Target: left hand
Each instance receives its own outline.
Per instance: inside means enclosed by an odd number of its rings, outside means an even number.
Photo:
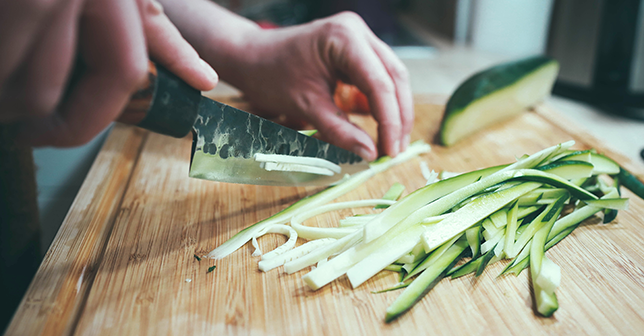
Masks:
[[[359,88],[367,96],[372,115],[378,123],[379,152],[394,157],[408,145],[414,117],[411,92],[406,68],[387,45],[376,37],[357,14],[347,12],[303,25],[273,30],[258,30],[246,41],[238,56],[233,61],[234,77],[224,78],[243,91],[247,100],[255,106],[261,107],[266,116],[283,114],[289,118],[304,119],[317,128],[324,140],[354,152],[369,160],[376,159],[378,152],[372,139],[361,129],[350,122],[346,115],[334,104],[333,93],[338,79],[350,82]]]

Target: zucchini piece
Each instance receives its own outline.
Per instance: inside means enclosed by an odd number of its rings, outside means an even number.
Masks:
[[[310,130],[299,130],[298,132],[305,135],[310,137],[318,133],[318,131],[317,129],[314,129]]]
[[[477,271],[485,256],[486,255],[482,255],[475,259],[472,259],[466,263],[460,266],[452,268],[446,275],[452,277],[450,278],[455,279]],[[490,265],[503,259],[495,255],[489,260],[488,265]]]
[[[412,281],[404,282],[401,281],[400,283],[392,287],[377,291],[373,291],[370,293],[374,294],[378,294],[396,290],[408,287],[411,282]]]
[[[625,187],[630,190],[639,197],[644,200],[644,183],[638,179],[638,178],[622,167],[620,167],[620,171],[617,175],[621,184]]]
[[[603,222],[604,224],[612,222],[617,216],[618,212],[617,210],[607,209],[604,210]],[[621,195],[620,187],[621,185],[619,178],[619,176],[614,176],[613,181],[614,179],[613,187],[617,192],[620,197]]]
[[[554,224],[547,238],[548,242],[544,248],[548,250],[566,237],[585,220],[600,211],[601,211],[601,208],[587,205],[576,209],[571,213],[557,220]],[[529,262],[529,255],[526,250],[521,252],[515,259],[515,260],[504,269],[500,275],[511,273],[520,274],[521,270],[528,266]],[[603,198],[612,198],[618,196],[617,190],[612,192],[602,197]]]
[[[304,198],[294,203],[285,209],[268,218],[254,224],[240,231],[221,245],[208,253],[207,258],[216,259],[221,259],[232,253],[252,239],[259,232],[265,228],[274,224],[282,224],[287,222],[294,216],[301,212],[309,210],[327,203],[353,190],[376,174],[424,153],[429,152],[431,147],[422,141],[416,141],[410,145],[406,151],[400,154],[396,158],[382,157],[370,164],[370,169],[360,172],[343,181],[336,185],[323,190],[315,194]]]
[[[364,232],[365,241],[368,242],[376,238],[407,217],[414,211],[423,206],[455,191],[472,184],[501,170],[508,166],[505,165],[481,169],[439,181],[418,189],[403,198],[392,206],[386,209],[372,221],[365,225]]]
[[[591,150],[586,150],[584,151],[579,151],[568,154],[557,160],[558,161],[563,161],[574,160],[585,161],[591,163],[594,167],[593,171],[593,175],[604,174],[614,175],[619,173],[619,164],[604,155],[595,152]]]
[[[557,161],[538,167],[537,169],[542,171],[546,171],[553,174],[557,175],[567,180],[570,180],[589,177],[594,174],[594,165],[588,162],[575,160],[567,160],[565,161]]]
[[[494,251],[494,247],[491,249],[481,257],[481,261],[476,271],[475,275],[476,277],[480,276],[485,268],[489,263],[495,255]]]
[[[557,187],[563,187],[576,197],[580,199],[597,199],[597,197],[557,176],[536,170],[530,169],[519,169],[521,170],[500,172],[440,199],[415,212],[409,219],[419,214],[431,215],[431,210],[435,207],[440,209],[443,203],[455,204],[453,198],[461,197],[460,193],[471,193],[489,183],[493,185],[509,179],[503,178],[508,174],[514,175],[518,179],[531,181],[480,198],[470,203],[442,221],[427,228],[421,237],[427,253],[455,236],[510,202],[526,193],[539,187],[542,182]]]
[[[539,229],[551,221],[554,223],[557,218],[554,215],[559,213],[563,207],[564,203],[568,196],[563,196],[554,203],[548,205],[546,209],[542,212],[526,227],[521,234],[517,236],[517,239],[510,254],[507,254],[509,258],[513,258],[518,259],[517,254],[520,250],[522,254],[526,251],[526,247],[530,241]],[[508,268],[512,266],[511,263]]]
[[[562,210],[563,206],[554,206],[553,208],[544,219],[549,221],[539,229],[532,239],[530,247],[530,263],[531,275],[536,307],[538,312],[545,317],[550,317],[558,308],[558,301],[555,292],[555,290],[558,285],[557,273],[559,273],[558,277],[560,280],[560,272],[559,267],[547,259],[545,255],[545,247],[548,236],[557,218]],[[564,198],[560,199],[562,205]],[[552,218],[546,218],[552,215]],[[557,204],[561,203],[558,200]]]
[[[588,200],[584,202],[589,205],[614,210],[628,210],[629,198],[603,198],[598,200]]]
[[[550,93],[560,65],[554,60],[543,56],[537,56],[495,66],[478,73],[469,78],[458,87],[452,95],[447,103],[440,131],[440,140],[443,145],[449,146],[477,131],[521,113],[527,108],[544,99]]]
[[[477,225],[466,230],[465,233],[467,242],[470,247],[473,258],[478,257],[480,251],[481,239],[481,225]]]
[[[518,227],[518,201],[515,201],[508,212],[507,217],[507,221],[508,223],[506,228],[504,250],[506,256],[514,255],[512,251],[514,246],[516,234]]]
[[[391,264],[384,268],[386,270],[399,273],[403,271],[402,267],[404,266],[397,264]]]
[[[401,196],[405,189],[405,186],[398,182],[395,182],[388,190],[383,196],[382,199],[386,200],[397,201]],[[387,208],[390,206],[388,205],[380,204],[375,206],[375,209],[382,209]]]
[[[425,296],[445,275],[446,271],[450,269],[462,256],[466,251],[468,245],[465,240],[460,240],[453,245],[437,260],[420,274],[386,310],[385,322],[389,323],[407,311],[417,302]]]
[[[423,271],[435,263],[451,246],[455,244],[457,240],[462,237],[455,237],[455,238],[447,242],[440,247],[435,250],[429,255],[419,264],[404,277],[403,281],[407,280]]]

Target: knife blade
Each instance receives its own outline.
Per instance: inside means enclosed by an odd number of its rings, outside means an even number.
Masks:
[[[150,62],[147,83],[135,93],[118,121],[139,126],[154,132],[181,138],[192,132],[193,136],[189,176],[195,178],[234,183],[282,186],[319,186],[333,184],[348,174],[352,174],[369,168],[368,162],[354,153],[247,112],[202,96],[199,92],[165,69]],[[288,160],[294,157],[310,159]]]

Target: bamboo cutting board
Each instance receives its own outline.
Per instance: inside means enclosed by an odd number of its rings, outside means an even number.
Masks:
[[[192,255],[203,255],[248,225],[261,220],[305,196],[316,192],[316,188],[267,187],[218,183],[187,178],[190,141],[169,138],[117,124],[102,149],[9,328],[6,335],[182,335],[221,334],[256,335],[459,334],[477,335],[554,334],[638,334],[644,327],[644,202],[625,189],[624,196],[631,198],[630,211],[621,211],[615,222],[604,225],[593,217],[547,254],[562,268],[562,283],[557,292],[560,308],[551,319],[534,315],[528,273],[496,278],[506,262],[493,263],[479,279],[469,276],[454,280],[443,280],[407,314],[389,325],[383,322],[386,308],[401,292],[370,294],[396,283],[397,275],[384,271],[354,291],[345,277],[315,292],[308,289],[301,279],[305,271],[288,276],[280,268],[264,274],[257,269],[257,258],[251,256],[252,248],[247,245],[221,261],[197,260]],[[423,160],[434,170],[464,171],[514,161],[516,157],[574,138],[578,148],[596,147],[642,177],[644,168],[609,150],[546,106],[542,107],[469,138],[448,149],[434,144],[432,152],[375,177],[339,200],[378,198],[396,181],[403,183],[409,192],[425,184],[418,165]],[[417,96],[415,128],[412,137],[433,142],[444,107]],[[317,217],[306,225],[330,226],[346,215],[367,209],[346,211]],[[278,234],[259,239],[264,252],[286,241]],[[358,118],[357,122],[374,132],[374,122]],[[212,273],[206,273],[210,265],[218,266]]]

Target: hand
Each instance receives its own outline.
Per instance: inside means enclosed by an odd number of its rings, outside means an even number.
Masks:
[[[146,77],[148,58],[160,63],[196,88],[202,90],[212,89],[217,83],[217,75],[184,39],[165,15],[160,4],[153,0],[22,0],[0,2],[0,123],[17,123],[24,141],[35,145],[73,146],[85,143],[116,119],[128,101],[130,96]],[[86,65],[86,71],[70,91],[65,91],[76,56]]]
[[[372,114],[378,123],[378,136],[381,153],[394,156],[406,148],[413,123],[413,106],[407,70],[389,47],[375,36],[359,16],[352,13],[342,13],[332,17],[300,26],[271,30],[259,30],[247,35],[247,40],[236,57],[231,58],[235,73],[225,79],[241,89],[248,101],[270,115],[283,114],[291,118],[304,118],[319,130],[324,140],[354,152],[369,160],[377,158],[376,146],[366,133],[348,120],[347,116],[334,104],[333,95],[337,79],[341,79],[357,86],[367,96]]]

